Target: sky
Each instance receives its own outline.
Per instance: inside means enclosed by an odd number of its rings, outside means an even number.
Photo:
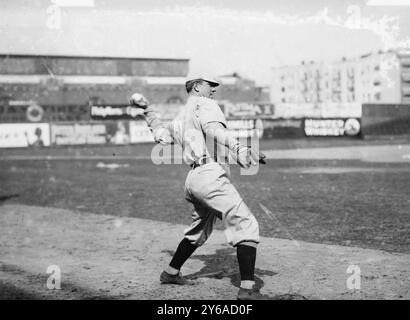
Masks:
[[[219,75],[237,72],[242,75],[254,79],[260,85],[269,85],[273,67],[298,64],[302,61],[338,61],[343,57],[353,58],[370,52],[398,47],[410,48],[410,0],[385,0],[389,5],[374,5],[384,0],[256,0],[251,1],[237,0],[216,1],[146,0],[0,0],[0,53],[78,55],[167,58],[190,58],[190,69],[194,72],[204,71]],[[92,6],[78,6],[85,3]]]

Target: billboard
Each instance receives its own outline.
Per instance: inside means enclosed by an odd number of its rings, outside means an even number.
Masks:
[[[234,103],[224,100],[222,100],[217,102],[224,113],[226,118],[242,118],[251,117],[255,118],[274,117],[274,105],[267,103],[256,103],[248,102],[238,103]]]
[[[130,131],[129,122],[127,121],[118,121],[114,122],[104,123],[104,124],[106,128],[106,142],[109,143],[121,145],[130,143]]]
[[[137,107],[126,105],[90,105],[90,118],[93,120],[109,120],[130,119],[134,119],[141,118],[142,120],[143,114],[143,110]]]
[[[359,119],[355,118],[342,119],[342,118],[337,119],[337,118],[326,119],[318,118],[306,118],[303,122],[303,129],[306,136],[334,136],[358,136],[361,131],[361,124]]]
[[[41,147],[50,145],[50,128],[48,123],[11,123],[9,124],[0,124],[0,148],[26,147]]]
[[[76,124],[72,123],[62,124],[55,124],[51,126],[51,140],[54,145],[74,145],[97,144],[112,144],[123,145],[133,143],[150,142],[154,142],[152,134],[145,121],[128,121],[104,122],[88,124]]]
[[[242,119],[238,120],[227,120],[227,129],[237,138],[257,137],[260,138],[263,136],[264,127],[263,123],[261,119]]]
[[[94,144],[103,144],[109,142],[110,138],[107,134],[106,125],[104,124],[52,124],[51,127],[51,142],[56,145],[71,145]]]
[[[124,105],[95,105],[90,105],[90,116],[92,120],[117,120],[121,119],[126,120],[143,120],[143,114],[144,110],[140,108],[134,106]],[[183,105],[179,104],[151,104],[150,106],[156,112],[159,119],[164,120],[171,120],[175,118],[183,107]]]

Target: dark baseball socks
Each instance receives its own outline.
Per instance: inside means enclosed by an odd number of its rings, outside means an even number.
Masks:
[[[170,274],[174,275],[179,273],[179,271],[182,266],[186,261],[193,253],[197,248],[198,246],[192,244],[188,239],[184,238],[179,244],[175,253],[170,263],[168,268],[165,271]]]
[[[243,244],[237,244],[237,256],[241,278],[241,282],[240,287],[246,289],[252,289],[253,285],[255,284],[254,279],[254,272],[255,268],[256,256],[257,251],[256,246],[252,246]]]
[[[237,250],[237,257],[240,271],[241,281],[240,288],[252,289],[254,283],[254,274],[256,258],[257,249],[256,248],[256,243],[247,243],[245,244],[239,244],[236,246]],[[188,239],[184,238],[179,244],[175,253],[169,265],[165,270],[167,273],[175,275],[178,274],[182,266],[186,261],[193,253],[197,248],[198,246],[191,244]]]

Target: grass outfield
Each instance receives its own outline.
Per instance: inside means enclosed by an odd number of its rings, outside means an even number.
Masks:
[[[240,176],[237,165],[232,168],[232,180],[259,221],[261,234],[268,237],[289,238],[319,243],[334,244],[380,249],[395,252],[410,253],[410,167],[408,163],[366,163],[354,160],[269,160],[256,176]],[[121,216],[139,217],[175,223],[190,224],[191,205],[183,198],[184,181],[189,168],[185,165],[169,165],[155,166],[149,159],[114,161],[125,166],[114,170],[97,167],[98,160],[20,161],[2,160],[0,170],[0,202],[15,203],[62,208]],[[77,150],[96,153],[114,152],[119,154],[131,151],[139,155],[149,155],[149,144],[143,147],[91,148],[58,149],[35,151],[60,154]],[[269,218],[260,207],[260,203],[268,208],[277,220]],[[307,143],[294,140],[293,147],[313,147]],[[28,150],[20,149],[19,154],[27,154]],[[283,144],[281,148],[287,148],[288,144]],[[316,145],[323,147],[327,142]],[[222,226],[218,221],[217,228]]]

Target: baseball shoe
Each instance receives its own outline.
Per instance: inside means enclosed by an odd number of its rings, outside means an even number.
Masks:
[[[178,275],[173,275],[168,273],[165,271],[163,271],[160,276],[160,282],[163,284],[167,284],[186,285],[193,285],[194,283],[195,282],[190,281],[186,279],[181,276],[181,273],[176,274]]]
[[[237,294],[237,300],[271,300],[271,298],[265,295],[263,295],[254,287],[251,289],[240,288]]]

